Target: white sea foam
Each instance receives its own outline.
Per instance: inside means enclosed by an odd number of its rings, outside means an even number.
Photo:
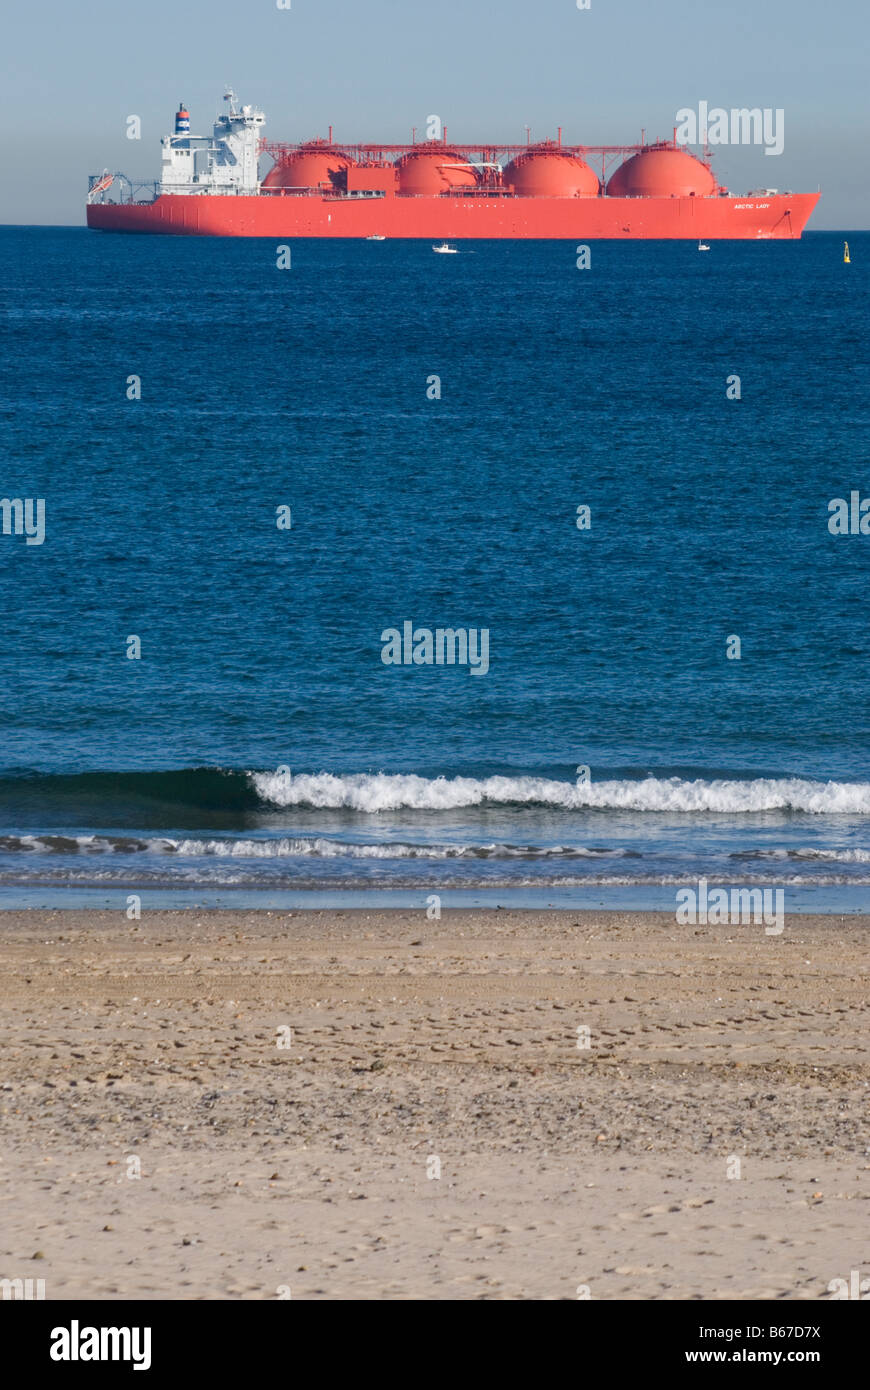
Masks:
[[[149,848],[186,857],[206,857],[277,858],[290,857],[351,858],[391,860],[406,858],[420,858],[428,860],[468,859],[640,857],[621,848],[597,849],[582,847],[515,845],[497,843],[483,844],[411,844],[402,842],[360,843],[337,841],[322,837],[282,837],[271,839],[239,838],[162,840],[150,842]]]
[[[736,780],[714,780],[647,777],[641,780],[605,780],[583,784],[527,776],[475,778],[426,778],[413,774],[305,774],[251,773],[251,780],[261,800],[275,805],[353,810],[370,814],[401,809],[446,810],[483,805],[540,805],[566,809],[621,809],[645,812],[744,813],[783,810],[820,814],[870,814],[870,783],[817,782],[796,778]]]
[[[785,849],[759,850],[731,857],[812,860],[829,861],[847,863],[870,863],[870,849],[855,848],[851,849],[835,849],[807,847]]]
[[[170,869],[165,861],[160,869],[140,869],[136,883],[168,888],[181,884],[197,887],[237,887],[303,890],[397,889],[425,894],[437,889],[478,890],[532,888],[543,892],[559,888],[610,887],[670,887],[697,885],[699,873],[647,874],[630,875],[594,873],[587,876],[567,875],[551,878],[493,876],[483,880],[454,873],[440,878],[434,884],[431,877],[409,877],[399,880],[387,874],[356,878],[343,876],[265,877],[237,862],[232,868],[224,859],[209,866],[181,861]],[[808,889],[827,887],[870,887],[870,876],[814,873],[792,874],[765,879],[722,879],[729,883],[748,882],[752,887],[774,884],[778,887]],[[39,884],[115,884],[129,886],[129,872],[121,867],[95,869],[92,864],[86,869],[57,868],[41,870]],[[29,879],[0,870],[0,885],[26,885]]]
[[[817,859],[849,863],[870,863],[870,850],[856,849],[838,851],[819,849],[804,849],[793,852],[793,857],[801,859]]]
[[[350,857],[357,858],[390,859],[419,856],[436,859],[459,856],[464,852],[464,847],[433,846],[429,847],[402,844],[355,844],[333,841],[320,837],[302,838],[255,839],[251,838],[198,840],[191,839],[163,842],[165,847],[180,856],[203,857],[277,858],[310,856],[326,858]]]

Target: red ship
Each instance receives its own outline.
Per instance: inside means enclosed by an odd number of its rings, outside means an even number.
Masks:
[[[448,143],[446,129],[437,138],[397,145],[376,144],[336,145],[331,137],[298,144],[267,142],[262,137],[263,113],[248,105],[238,108],[232,91],[224,99],[230,104],[208,137],[191,136],[189,115],[183,103],[176,114],[175,133],[162,139],[162,174],[157,184],[146,185],[109,172],[91,176],[87,207],[87,226],[106,231],[218,236],[463,239],[698,239],[799,239],[820,195],[762,189],[737,197],[717,183],[708,155],[699,159],[674,139],[648,144],[609,146],[566,145],[561,138],[522,146]],[[264,179],[259,177],[259,158],[266,153],[275,161]],[[589,161],[600,160],[600,176]]]

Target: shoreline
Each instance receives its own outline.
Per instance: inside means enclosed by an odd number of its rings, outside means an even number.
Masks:
[[[870,1163],[864,1117],[870,1080],[865,917],[789,917],[780,937],[746,927],[680,926],[667,913],[446,911],[435,921],[415,911],[292,912],[146,911],[138,923],[117,912],[6,912],[0,934],[0,1008],[5,1044],[0,1109],[5,1141],[0,1180],[4,1232],[0,1278],[45,1278],[47,1298],[275,1299],[283,1286],[299,1299],[575,1299],[581,1286],[600,1299],[826,1299],[829,1281],[866,1267]]]
[[[410,919],[436,923],[449,917],[466,918],[496,916],[517,919],[542,916],[546,920],[573,917],[580,919],[611,920],[616,926],[641,921],[687,929],[707,925],[713,930],[753,931],[756,927],[763,931],[762,923],[731,924],[701,923],[679,924],[673,910],[578,906],[574,907],[461,904],[443,906],[439,919],[429,919],[425,903],[416,893],[411,903],[344,904],[310,907],[254,907],[227,905],[213,906],[199,903],[177,907],[158,907],[142,902],[141,919],[128,919],[125,907],[95,907],[89,904],[45,907],[4,907],[0,902],[0,923],[14,921],[22,927],[46,917],[89,916],[96,925],[114,925],[129,921],[134,925],[152,919],[185,919],[195,915],[233,916],[248,919],[285,917],[290,918],[311,918],[314,923],[331,918],[366,918],[384,913],[391,917],[402,914]],[[793,919],[805,926],[839,920],[854,926],[870,927],[870,910],[840,911],[831,909],[811,912],[786,912],[786,923]]]
[[[58,911],[125,913],[130,895],[138,896],[143,912],[164,911],[280,912],[425,911],[433,893],[444,911],[646,914],[675,918],[681,890],[698,886],[700,879],[683,883],[664,886],[639,885],[520,888],[515,887],[454,889],[435,884],[410,888],[361,888],[253,889],[157,888],[131,882],[107,892],[105,888],[0,888],[0,922],[8,913]],[[783,885],[760,880],[748,881],[714,876],[707,880],[711,894],[717,886],[784,892],[786,917],[870,917],[870,884]]]

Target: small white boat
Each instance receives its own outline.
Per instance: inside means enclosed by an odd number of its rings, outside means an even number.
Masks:
[[[698,246],[698,251],[708,251],[711,249],[710,246],[702,241],[699,241]]]
[[[439,245],[433,245],[432,250],[437,253],[442,254],[457,254],[457,248],[450,246],[449,243],[445,241]]]
[[[364,238],[368,241],[375,241],[380,242],[386,240],[386,236],[378,234],[374,234]]]

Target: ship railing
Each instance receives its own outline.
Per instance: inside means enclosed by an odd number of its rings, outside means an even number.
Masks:
[[[340,190],[326,192],[325,197],[330,200],[346,201],[351,200],[357,201],[383,198],[387,195],[385,189],[361,189],[348,191]]]
[[[454,198],[461,197],[474,198],[487,196],[506,197],[515,197],[513,190],[510,186],[485,183],[481,183],[476,185],[457,187],[441,191],[436,196],[443,198]],[[407,193],[398,192],[397,196],[404,198],[430,198],[433,194]]]
[[[260,186],[260,195],[267,196],[314,197],[333,201],[346,200],[369,200],[385,197],[384,189],[347,191],[321,187],[298,187],[294,186],[269,188]]]
[[[112,181],[99,191],[94,190],[106,177],[106,173],[99,175],[90,175],[88,201],[94,202],[118,204],[149,203],[155,201],[159,193],[159,185],[157,181],[147,181],[133,180],[121,172],[115,173]],[[118,196],[114,198],[108,196],[118,184]]]

